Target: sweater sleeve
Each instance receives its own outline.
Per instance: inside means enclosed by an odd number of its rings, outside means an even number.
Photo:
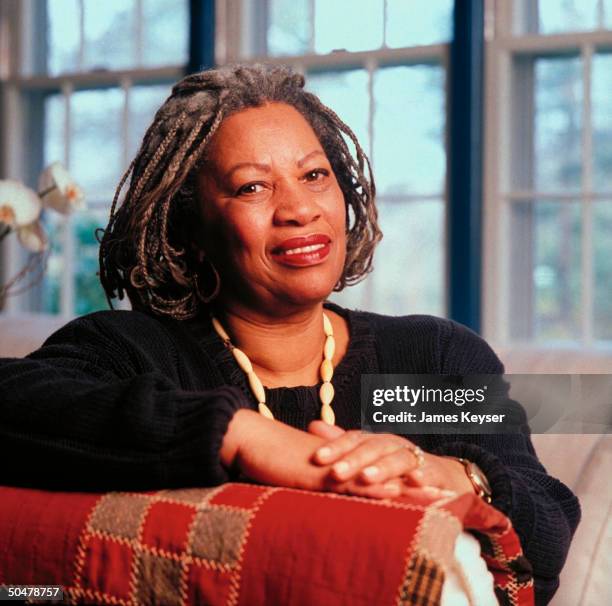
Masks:
[[[0,359],[0,459],[6,462],[0,468],[0,483],[5,484],[69,490],[151,489],[165,487],[217,485],[228,480],[228,474],[218,458],[221,444],[231,418],[237,409],[248,406],[238,389],[229,387],[197,392],[183,389],[174,368],[172,342],[161,325],[151,318],[130,316],[130,323],[141,322],[142,340],[127,337],[123,328],[108,320],[108,314],[133,312],[106,312],[75,320],[53,335],[40,349],[23,359]]]
[[[510,518],[521,542],[524,552],[534,569],[536,604],[547,604],[552,598],[559,585],[559,575],[564,564],[573,534],[579,522],[581,513],[578,500],[566,486],[548,474],[538,459],[531,441],[529,428],[526,422],[518,431],[506,434],[476,435],[430,436],[430,453],[463,457],[477,464],[489,480],[493,494],[493,504]],[[502,374],[504,370],[502,363],[485,341],[464,326],[451,322],[441,361],[442,373],[453,375]]]

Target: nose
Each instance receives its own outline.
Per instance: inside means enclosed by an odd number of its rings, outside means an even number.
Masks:
[[[316,200],[316,193],[307,190],[299,183],[286,184],[276,192],[277,199],[277,203],[274,215],[274,224],[279,226],[286,225],[294,225],[299,226],[306,225],[317,220],[320,216],[321,212]]]

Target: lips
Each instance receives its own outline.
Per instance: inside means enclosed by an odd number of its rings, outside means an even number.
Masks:
[[[330,251],[331,239],[327,236],[323,234],[315,234],[307,236],[297,237],[288,239],[280,243],[272,252],[273,258],[285,265],[303,267],[320,263],[327,257]]]

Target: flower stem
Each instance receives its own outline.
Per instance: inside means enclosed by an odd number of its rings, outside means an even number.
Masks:
[[[9,225],[1,225],[0,223],[0,243],[11,231],[11,226]]]
[[[42,198],[43,198],[48,194],[54,190],[57,189],[57,184],[56,186],[55,184],[50,187],[40,192],[38,192],[39,197]]]

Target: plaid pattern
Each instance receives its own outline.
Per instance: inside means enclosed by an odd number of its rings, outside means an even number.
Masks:
[[[404,605],[432,606],[439,605],[445,570],[452,560],[455,539],[463,527],[475,529],[486,560],[493,573],[500,603],[515,606],[533,604],[533,588],[530,568],[508,519],[473,495],[453,496],[415,490],[411,495],[383,501],[246,484],[234,483],[207,489],[188,489],[140,493],[109,493],[101,495],[49,492],[0,487],[0,584],[63,584],[67,602],[130,605],[162,604],[173,605],[197,604],[241,606],[355,604],[361,606]]]
[[[417,552],[412,555],[405,580],[401,590],[399,604],[403,606],[405,605],[424,606],[437,606],[440,602],[444,577],[443,571],[439,564],[427,557]]]

